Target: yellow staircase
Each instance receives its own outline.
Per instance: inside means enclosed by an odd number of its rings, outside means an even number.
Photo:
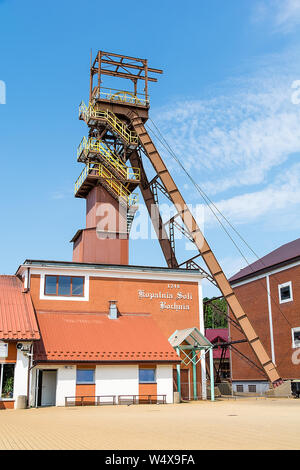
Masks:
[[[82,118],[88,125],[93,120],[103,120],[108,123],[112,130],[116,132],[126,144],[134,147],[138,145],[138,137],[135,131],[130,131],[124,122],[118,118],[115,114],[107,109],[105,110],[96,110],[91,104],[87,107],[83,101],[82,101],[79,107],[79,118]]]
[[[112,172],[117,174],[123,181],[133,181],[138,183],[140,180],[140,168],[133,168],[129,167],[114,153],[110,149],[106,144],[99,139],[92,137],[88,139],[84,136],[78,147],[77,152],[77,159],[80,161],[95,160],[95,156],[99,157],[105,165],[109,166]]]
[[[74,193],[76,197],[85,197],[86,192],[90,191],[90,187],[95,185],[96,182],[100,179],[106,188],[120,203],[125,204],[129,207],[130,206],[138,204],[138,195],[130,192],[120,181],[116,180],[115,176],[106,168],[103,164],[99,163],[88,162],[86,166],[83,170],[75,183]]]

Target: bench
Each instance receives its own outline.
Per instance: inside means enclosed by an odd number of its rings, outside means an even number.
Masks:
[[[146,395],[119,395],[118,398],[118,404],[122,405],[123,404],[129,405],[132,404],[166,404],[166,395],[160,395],[148,394]]]
[[[65,406],[91,406],[110,405],[114,405],[118,404],[120,405],[143,404],[166,404],[166,395],[160,395],[148,394],[146,395],[110,395],[88,396],[81,396],[65,397]]]
[[[98,396],[81,396],[69,397],[65,397],[65,406],[90,406],[111,405],[115,405],[116,403],[116,396],[114,395],[100,395]]]

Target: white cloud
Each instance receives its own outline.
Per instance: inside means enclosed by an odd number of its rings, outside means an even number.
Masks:
[[[295,30],[295,29],[300,23],[300,0],[264,0],[263,2],[261,1],[257,2],[254,9],[254,19],[257,21],[267,21],[271,23],[272,27],[275,31],[280,32],[288,33]]]
[[[256,192],[242,194],[228,199],[221,200],[216,203],[217,208],[229,219],[231,223],[238,224],[252,223],[264,217],[272,217],[274,224],[280,226],[281,220],[278,216],[287,207],[291,210],[295,209],[295,205],[300,205],[300,163],[296,163],[287,171],[280,175],[268,186]],[[205,215],[205,225],[210,225],[215,223],[215,218],[211,212],[207,207]]]
[[[187,169],[192,171],[195,178],[202,188],[212,195],[229,189],[268,183],[268,174],[300,151],[300,105],[292,104],[291,97],[294,90],[291,85],[300,75],[293,64],[294,56],[288,54],[279,66],[271,65],[265,62],[265,70],[250,78],[231,80],[232,87],[221,95],[205,100],[192,100],[174,103],[171,107],[158,110],[156,120],[163,133]],[[290,64],[287,72],[286,61]]]

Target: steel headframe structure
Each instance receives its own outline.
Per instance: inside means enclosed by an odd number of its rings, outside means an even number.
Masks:
[[[218,287],[226,301],[232,313],[233,319],[242,331],[269,381],[275,386],[280,384],[282,380],[235,294],[220,265],[174,181],[163,159],[159,153],[145,126],[149,116],[149,109],[150,105],[148,87],[149,82],[157,82],[155,75],[164,73],[159,69],[149,68],[147,60],[102,51],[98,51],[94,60],[91,59],[89,105],[81,104],[79,117],[89,126],[89,135],[99,137],[123,163],[129,161],[133,168],[139,169],[139,179],[138,183],[168,267],[196,269],[205,274],[212,283]],[[197,253],[194,257],[179,263],[175,247],[174,232],[175,228],[180,230],[193,244]],[[163,223],[158,203],[158,190],[172,202],[177,212],[167,223]],[[118,80],[126,79],[134,83],[131,91],[104,87],[104,79],[108,76]],[[142,160],[142,153],[147,157],[155,172],[155,177],[149,180]],[[196,261],[201,258],[205,263],[209,272],[205,271]],[[139,88],[140,84],[145,85],[140,92]],[[108,178],[113,180],[113,175]]]

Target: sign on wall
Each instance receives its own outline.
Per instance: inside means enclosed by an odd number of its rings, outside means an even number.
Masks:
[[[156,299],[159,301],[160,310],[170,309],[173,310],[190,310],[190,303],[193,299],[192,293],[183,293],[180,289],[180,284],[168,284],[168,289],[175,289],[171,292],[160,292],[162,291],[154,292],[147,292],[141,289],[138,290],[138,300],[147,299],[151,300]]]
[[[8,343],[5,343],[0,341],[0,358],[6,358],[8,355]]]

